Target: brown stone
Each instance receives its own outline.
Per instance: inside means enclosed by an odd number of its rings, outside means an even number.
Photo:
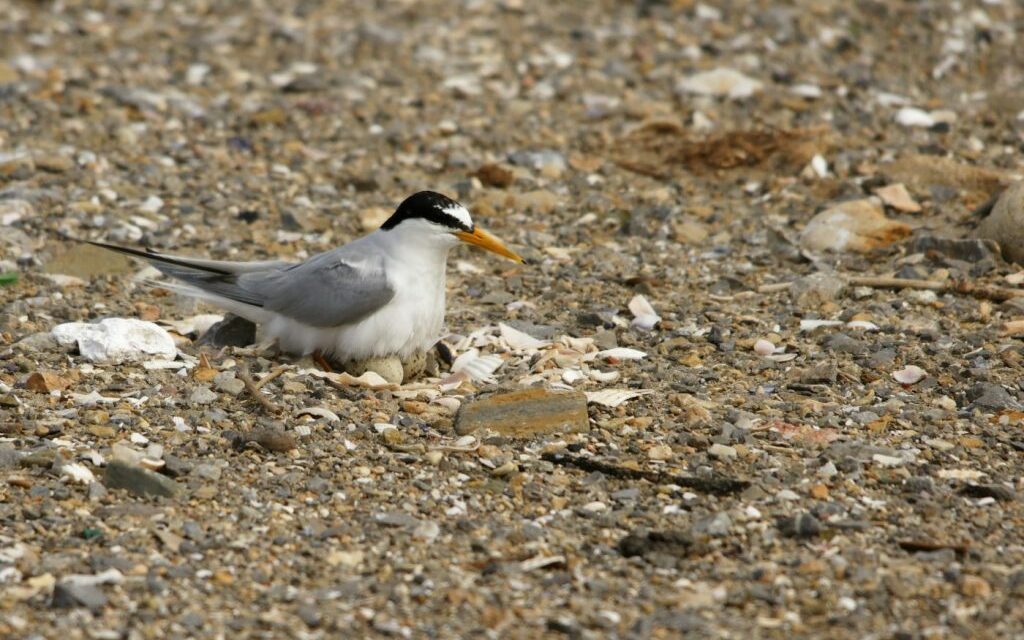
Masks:
[[[463,435],[485,428],[511,437],[526,438],[538,435],[566,432],[585,432],[590,429],[585,394],[577,392],[555,392],[537,388],[532,388],[482,397],[462,405],[456,417],[455,430],[458,434]]]
[[[890,245],[910,235],[912,229],[908,225],[888,219],[884,215],[881,205],[869,199],[842,202],[814,216],[802,232],[800,242],[804,249],[814,252],[827,251],[845,251],[866,252]]]
[[[511,185],[514,181],[515,177],[513,172],[508,168],[494,163],[481,166],[474,175],[486,186],[492,187],[505,188]]]
[[[28,377],[25,383],[27,389],[41,393],[49,393],[56,390],[63,390],[70,386],[70,381],[52,372],[35,372]]]
[[[1002,193],[989,216],[985,218],[977,230],[978,238],[993,240],[999,244],[1003,256],[1007,261],[1024,264],[1024,180],[1012,185]]]
[[[953,159],[934,155],[911,154],[885,165],[882,169],[884,174],[895,182],[901,182],[914,191],[927,192],[930,186],[946,186],[964,190],[991,193],[1009,182],[1009,176],[1001,171],[959,162]]]

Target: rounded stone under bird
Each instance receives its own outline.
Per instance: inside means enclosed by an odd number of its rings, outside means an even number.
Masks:
[[[368,360],[397,356],[404,364],[418,359],[439,340],[445,315],[446,262],[449,251],[461,242],[475,245],[520,263],[525,261],[496,238],[474,224],[467,208],[440,193],[421,191],[405,199],[379,229],[349,243],[297,263],[282,261],[232,262],[177,256],[95,242],[90,244],[145,259],[164,274],[179,282],[160,282],[158,286],[206,300],[260,325],[265,336],[275,338],[283,351],[300,356],[311,355],[322,367],[332,363],[349,370]]]

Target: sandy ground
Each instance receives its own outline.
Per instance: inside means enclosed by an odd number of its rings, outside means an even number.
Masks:
[[[14,638],[536,638],[805,637],[870,638],[1021,637],[1024,618],[1024,548],[1020,532],[1024,439],[1024,271],[1000,256],[1024,245],[1011,225],[985,233],[991,199],[1024,173],[1024,60],[1020,56],[1024,11],[1016,2],[531,2],[0,2],[0,505],[0,636]],[[264,348],[198,343],[214,309],[140,284],[143,265],[65,241],[70,236],[228,259],[301,258],[351,240],[380,224],[403,197],[423,188],[445,192],[472,209],[475,219],[532,261],[524,267],[464,248],[450,259],[446,345],[484,374],[428,377],[400,387],[315,374],[309,364]],[[58,324],[118,317],[147,321],[169,330],[178,350],[113,364],[53,340]],[[517,422],[470,424],[468,410],[487,411],[488,395],[533,386]],[[546,402],[566,409],[568,421],[546,417]]]

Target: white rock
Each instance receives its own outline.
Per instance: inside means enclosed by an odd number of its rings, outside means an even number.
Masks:
[[[929,128],[937,124],[943,123],[952,124],[957,120],[957,115],[954,111],[948,110],[940,110],[926,111],[918,108],[910,107],[904,107],[898,111],[895,119],[898,124],[909,127],[916,127]]]
[[[902,466],[905,462],[903,458],[895,457],[882,454],[875,454],[871,457],[873,461],[883,467],[893,467]]]
[[[822,97],[822,91],[819,86],[811,84],[798,84],[790,87],[790,92],[801,97],[812,99],[816,99]]]
[[[838,320],[810,319],[812,320],[800,320],[800,331],[802,332],[813,331],[819,328],[839,326],[843,325],[843,322]]]
[[[4,200],[0,200],[0,226],[9,226],[20,220],[33,217],[34,213],[33,207],[28,201],[17,199],[8,199]]]
[[[713,457],[722,460],[731,460],[737,458],[738,454],[737,450],[733,447],[726,445],[715,443],[708,448],[708,454]]]
[[[417,539],[429,543],[438,537],[441,531],[440,526],[435,522],[431,520],[422,520],[415,528],[412,535]]]
[[[894,380],[902,384],[909,385],[916,384],[928,376],[927,372],[921,368],[914,365],[908,365],[902,369],[892,373],[891,376]]]
[[[820,154],[815,154],[810,162],[810,166],[814,173],[819,178],[825,178],[828,174],[828,164],[826,159]]]
[[[149,213],[157,213],[164,205],[164,201],[157,196],[149,196],[139,207],[140,210]]]
[[[91,470],[79,463],[70,463],[62,465],[61,470],[62,477],[66,477],[71,482],[79,484],[87,485],[95,481],[95,477]]]
[[[695,74],[679,81],[677,85],[678,92],[738,99],[747,98],[761,91],[763,87],[762,82],[729,68],[717,68],[712,70]]]
[[[896,122],[902,126],[930,128],[936,124],[935,119],[926,111],[913,107],[904,107],[899,110],[896,115]]]
[[[65,347],[77,347],[80,354],[89,361],[114,364],[145,359],[148,355],[157,355],[172,359],[177,355],[174,341],[167,331],[153,323],[135,319],[117,318],[106,318],[97,323],[74,322],[57,325],[51,332],[58,343]]]

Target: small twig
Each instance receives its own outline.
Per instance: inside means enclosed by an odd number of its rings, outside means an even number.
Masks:
[[[558,465],[574,467],[583,471],[592,472],[596,471],[612,477],[623,479],[644,480],[656,484],[674,484],[678,486],[716,495],[729,495],[741,492],[750,485],[749,481],[720,476],[703,477],[685,476],[659,471],[635,469],[589,457],[560,453],[549,452],[542,454],[541,459]]]
[[[776,445],[765,443],[758,443],[758,446],[766,450],[786,455],[792,457],[800,457],[800,453],[797,451],[789,447]]]
[[[267,413],[276,414],[280,412],[280,408],[278,407],[265,396],[261,392],[259,388],[250,376],[248,369],[245,365],[241,365],[237,372],[237,376],[243,383],[246,389],[258,402]]]
[[[289,365],[281,365],[274,369],[255,383],[256,390],[261,388],[278,377],[291,368]]]
[[[977,285],[964,281],[942,282],[920,279],[912,279],[877,276],[860,276],[848,278],[847,283],[852,286],[861,286],[888,289],[916,289],[965,294],[976,298],[1002,302],[1013,298],[1024,297],[1024,289],[1015,289]],[[757,293],[776,293],[788,290],[793,283],[773,283],[757,287]]]
[[[862,286],[875,288],[896,289],[922,289],[940,291],[947,289],[949,284],[937,281],[921,279],[912,279],[878,276],[864,276],[862,277],[853,277],[849,278],[848,283],[852,286]]]
[[[757,293],[775,293],[788,290],[791,286],[793,282],[785,282],[783,283],[775,283],[762,285],[757,288]]]

